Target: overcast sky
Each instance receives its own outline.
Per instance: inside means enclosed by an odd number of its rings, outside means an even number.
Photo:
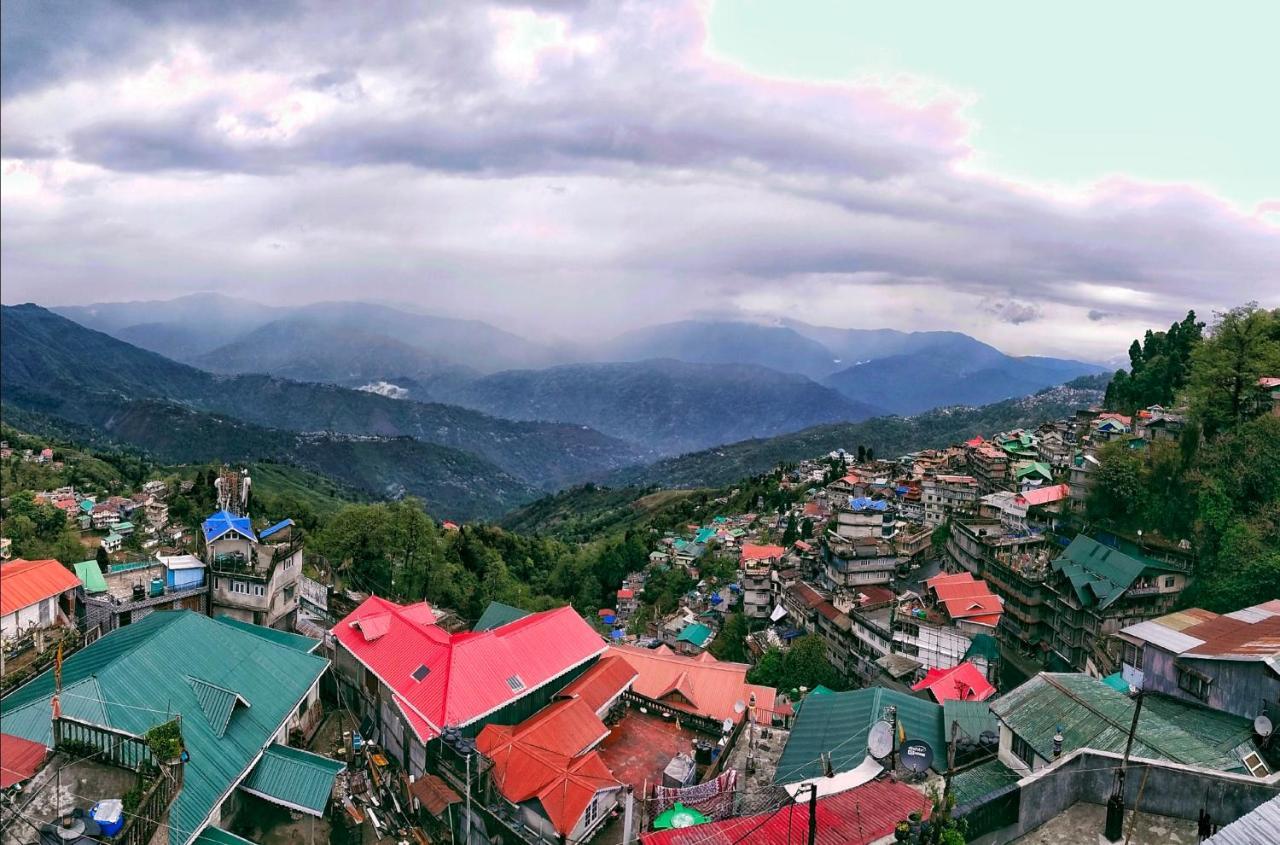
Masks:
[[[535,338],[593,335],[686,316],[792,317],[826,325],[963,330],[1012,352],[1109,359],[1145,328],[1252,299],[1280,306],[1280,111],[1274,107],[1276,4],[1267,0],[1214,6],[1084,1],[1046,13],[1041,3],[925,4],[760,2],[320,3],[17,1],[3,3],[2,300],[63,304],[158,298],[211,289],[273,303],[353,298],[408,302],[441,314],[480,317]]]

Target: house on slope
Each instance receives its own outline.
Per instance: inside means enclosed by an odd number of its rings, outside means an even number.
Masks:
[[[223,509],[213,514],[202,523],[205,562],[209,571],[211,612],[215,615],[227,615],[255,624],[288,629],[296,615],[298,602],[298,581],[302,566],[302,537],[289,518],[258,532],[253,529],[250,518]]]
[[[318,682],[329,664],[325,659],[245,629],[189,611],[158,612],[103,637],[67,658],[62,664],[60,692],[50,670],[0,701],[4,732],[49,747],[72,741],[111,750],[103,758],[116,766],[147,772],[146,762],[165,766],[172,776],[160,775],[172,792],[146,819],[167,826],[159,841],[182,845],[196,841],[208,828],[229,824],[250,794],[295,810],[323,816],[341,763],[286,746],[290,732],[309,711],[319,711]],[[175,761],[157,760],[144,738],[153,728],[176,721],[186,758]],[[280,770],[309,772],[306,782],[321,784],[305,801],[290,788],[301,779],[279,776]],[[76,790],[90,796],[104,794],[91,782]]]
[[[484,631],[452,633],[439,626],[434,612],[426,602],[403,606],[372,596],[334,626],[335,668],[340,696],[348,708],[372,726],[381,745],[412,775],[422,775],[427,769],[427,747],[447,729],[475,737],[487,723],[512,724],[525,719],[549,703],[554,695],[605,653],[605,641],[570,606],[528,615]]]
[[[75,617],[75,592],[80,586],[80,579],[56,560],[34,560],[14,559],[0,564],[0,634],[7,638],[15,638],[30,632],[67,622]]]

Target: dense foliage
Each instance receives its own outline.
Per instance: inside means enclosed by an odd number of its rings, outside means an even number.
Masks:
[[[1190,311],[1182,321],[1173,323],[1166,332],[1147,331],[1142,341],[1134,340],[1129,349],[1130,369],[1116,371],[1106,391],[1105,404],[1108,409],[1130,414],[1136,410],[1154,405],[1171,406],[1179,392],[1186,386],[1193,351],[1199,346],[1203,335],[1204,324],[1197,321],[1194,311]]]
[[[1109,443],[1100,450],[1100,464],[1088,502],[1088,514],[1093,523],[1160,536],[1170,542],[1189,541],[1199,558],[1193,586],[1183,596],[1183,602],[1224,613],[1280,594],[1280,417],[1269,414],[1270,402],[1257,388],[1258,377],[1280,373],[1280,313],[1247,306],[1219,315],[1209,334],[1194,342],[1180,376],[1176,366],[1161,364],[1161,379],[1148,378],[1144,369],[1138,378],[1121,379],[1121,384],[1144,383],[1147,393],[1111,391],[1111,401],[1142,401],[1156,395],[1168,397],[1173,384],[1181,384],[1167,402],[1184,404],[1190,417],[1179,443],[1161,439],[1144,445],[1127,440]],[[1138,356],[1145,366],[1158,357],[1147,359],[1145,341]],[[1148,334],[1154,349],[1166,342]]]
[[[825,644],[818,635],[809,635],[795,639],[787,651],[768,650],[748,675],[749,682],[774,687],[781,691],[793,692],[802,688],[812,689],[821,685],[833,690],[846,690],[847,685],[836,669],[827,659]]]

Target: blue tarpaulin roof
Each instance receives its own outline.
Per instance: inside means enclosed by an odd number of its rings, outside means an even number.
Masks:
[[[224,510],[213,514],[204,521],[202,527],[206,542],[211,542],[228,533],[235,532],[250,540],[256,540],[248,517],[237,516]]]
[[[291,527],[295,524],[292,519],[286,519],[275,524],[261,532],[260,539],[264,539],[287,527]]]
[[[868,510],[883,511],[887,510],[888,504],[885,500],[877,500],[865,497],[851,497],[850,502],[850,507],[854,510]]]

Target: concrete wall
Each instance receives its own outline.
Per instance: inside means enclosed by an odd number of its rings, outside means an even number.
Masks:
[[[4,636],[11,637],[15,636],[20,632],[24,633],[37,627],[47,627],[53,625],[57,618],[56,595],[29,605],[7,615],[0,619],[0,629]]]
[[[1206,808],[1218,823],[1224,825],[1280,794],[1280,775],[1274,775],[1264,780],[1241,775],[1231,775],[1175,764],[1131,759],[1125,783],[1125,804],[1130,810],[1136,806],[1140,812],[1192,820],[1196,819],[1201,808]],[[1080,801],[1105,805],[1110,796],[1123,756],[1083,749],[1063,757],[1059,763],[1020,780],[1019,822],[994,833],[971,840],[970,845],[1001,845],[1029,833]],[[1094,841],[1099,831],[1081,831],[1081,841]],[[1136,804],[1140,788],[1143,800]],[[1145,776],[1147,780],[1144,790],[1141,785]]]

